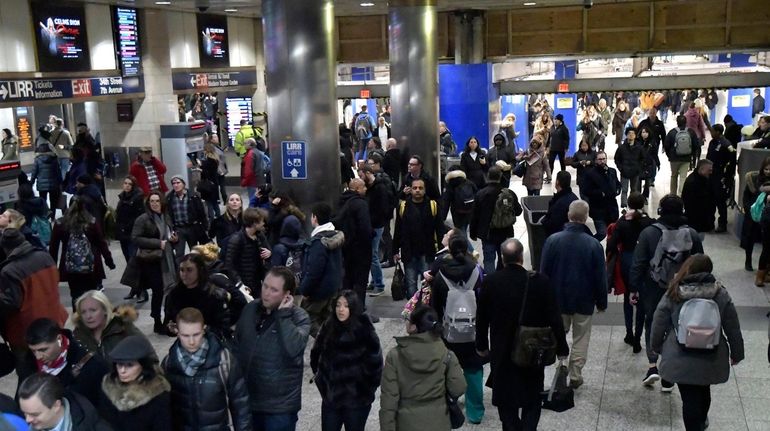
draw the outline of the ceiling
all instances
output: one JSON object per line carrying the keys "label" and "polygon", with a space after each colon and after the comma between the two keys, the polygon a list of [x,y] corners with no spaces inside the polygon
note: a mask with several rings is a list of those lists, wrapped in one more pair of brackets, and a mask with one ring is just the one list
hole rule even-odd
{"label": "ceiling", "polygon": [[[234,15],[256,17],[261,16],[261,8],[262,0],[171,0],[171,5],[156,5],[156,0],[87,0],[88,3],[117,4],[142,8],[160,8],[193,12],[204,11],[211,13],[225,13],[225,9],[237,9],[237,12],[230,12]],[[583,6],[585,0],[438,0],[438,11],[447,11],[469,9],[510,9],[514,8],[579,6]],[[387,0],[334,0],[336,16],[378,15],[387,13]],[[638,0],[592,0],[594,4],[605,3],[625,3]],[[365,2],[374,3],[374,6],[368,7],[360,6]],[[537,3],[533,6],[524,6],[523,4],[528,1]]]}

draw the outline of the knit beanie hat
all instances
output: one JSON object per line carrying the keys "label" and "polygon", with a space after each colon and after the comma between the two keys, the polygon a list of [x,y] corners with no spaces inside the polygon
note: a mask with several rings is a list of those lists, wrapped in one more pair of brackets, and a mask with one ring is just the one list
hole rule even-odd
{"label": "knit beanie hat", "polygon": [[26,240],[24,236],[19,229],[11,228],[6,228],[3,232],[0,238],[0,246],[4,249],[11,250],[19,246]]}
{"label": "knit beanie hat", "polygon": [[172,184],[174,180],[178,180],[182,182],[186,187],[186,182],[184,178],[181,175],[177,174],[178,175],[174,175],[171,179]]}

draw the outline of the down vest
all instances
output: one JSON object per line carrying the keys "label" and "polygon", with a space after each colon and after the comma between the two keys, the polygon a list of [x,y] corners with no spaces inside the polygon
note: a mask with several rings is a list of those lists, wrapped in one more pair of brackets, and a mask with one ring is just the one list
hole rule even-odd
{"label": "down vest", "polygon": [[[173,430],[180,431],[248,431],[252,429],[248,393],[241,369],[236,359],[212,333],[205,334],[209,346],[205,363],[198,368],[196,374],[191,377],[185,374],[177,353],[181,347],[178,340],[173,344],[163,362],[162,367],[171,386],[171,406],[175,414],[173,418]],[[228,426],[232,417],[233,427]],[[223,382],[223,377],[228,380]]]}

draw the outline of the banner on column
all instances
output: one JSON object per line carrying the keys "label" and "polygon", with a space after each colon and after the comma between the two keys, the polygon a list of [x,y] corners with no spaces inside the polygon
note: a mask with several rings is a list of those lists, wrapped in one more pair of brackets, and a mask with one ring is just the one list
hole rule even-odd
{"label": "banner on column", "polygon": [[298,179],[307,179],[307,169],[306,146],[306,141],[282,141],[281,144],[282,178],[291,180]]}

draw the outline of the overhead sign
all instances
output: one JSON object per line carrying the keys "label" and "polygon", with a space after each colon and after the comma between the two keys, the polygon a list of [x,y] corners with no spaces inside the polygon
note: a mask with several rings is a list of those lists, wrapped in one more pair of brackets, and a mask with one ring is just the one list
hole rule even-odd
{"label": "overhead sign", "polygon": [[172,73],[172,86],[174,91],[186,90],[190,90],[242,86],[257,86],[257,77],[255,71],[232,71],[230,72],[203,72],[199,73],[181,72],[176,72]]}
{"label": "overhead sign", "polygon": [[133,8],[127,8],[115,6],[113,10],[113,24],[122,74],[126,77],[139,75],[141,70],[141,60],[139,44],[139,29],[137,17],[137,10]]}
{"label": "overhead sign", "polygon": [[10,103],[91,97],[140,93],[144,91],[143,79],[141,77],[125,78],[118,76],[110,76],[108,77],[73,79],[36,79],[0,81],[0,103]]}
{"label": "overhead sign", "polygon": [[558,92],[563,93],[569,92],[569,84],[565,82],[561,82],[558,84],[558,88],[557,90]]}
{"label": "overhead sign", "polygon": [[281,145],[282,179],[307,179],[307,174],[306,141],[283,141]]}
{"label": "overhead sign", "polygon": [[231,145],[234,145],[234,140],[236,135],[240,129],[240,124],[241,120],[251,121],[252,115],[252,99],[248,97],[231,98],[229,97],[225,99],[225,103],[227,119],[227,131]]}
{"label": "overhead sign", "polygon": [[371,97],[371,93],[370,90],[366,89],[361,89],[359,94],[360,98],[365,98],[363,99],[369,98]]}
{"label": "overhead sign", "polygon": [[556,100],[556,108],[559,109],[572,109],[573,107],[573,97],[557,97]]}
{"label": "overhead sign", "polygon": [[19,147],[21,151],[28,151],[33,149],[32,130],[32,126],[29,117],[29,109],[25,107],[17,107],[15,110],[15,115],[16,119],[15,124],[17,134],[19,142]]}

